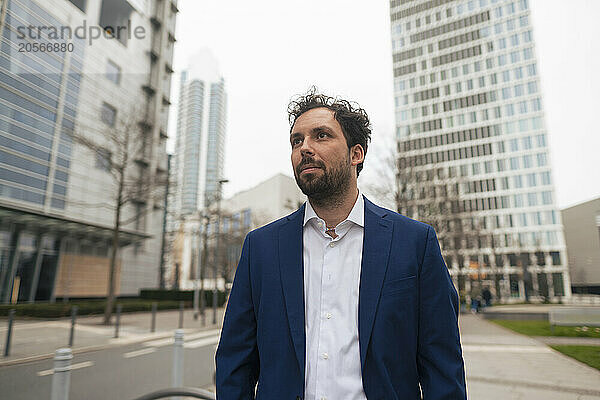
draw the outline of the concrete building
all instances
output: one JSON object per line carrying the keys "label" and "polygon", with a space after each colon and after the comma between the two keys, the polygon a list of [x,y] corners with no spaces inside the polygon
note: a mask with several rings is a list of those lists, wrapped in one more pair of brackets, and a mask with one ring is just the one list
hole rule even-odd
{"label": "concrete building", "polygon": [[247,190],[239,192],[227,199],[223,201],[223,209],[232,215],[242,213],[243,215],[244,210],[249,210],[249,222],[244,224],[250,228],[249,230],[265,225],[277,219],[289,214],[297,209],[306,201],[306,197],[301,191],[292,177],[279,173],[270,178]]}
{"label": "concrete building", "polygon": [[561,210],[565,233],[568,255],[572,289],[574,293],[589,294],[600,294],[600,197]]}
{"label": "concrete building", "polygon": [[390,5],[395,105],[399,159],[400,212],[435,225],[445,259],[461,295],[468,295],[488,285],[496,298],[503,302],[550,299],[571,295],[566,248],[561,217],[556,205],[533,31],[528,0],[391,0]]}
{"label": "concrete building", "polygon": [[[177,2],[173,0],[148,1],[144,0],[10,0],[1,3],[0,30],[3,34],[0,55],[0,296],[1,302],[51,300],[57,297],[94,297],[107,295],[109,259],[118,188],[115,172],[122,165],[127,184],[123,191],[116,290],[119,295],[136,295],[140,288],[158,286],[164,191],[167,169],[166,138]],[[120,157],[128,155],[127,162]]]}
{"label": "concrete building", "polygon": [[[220,280],[218,284],[221,289],[226,282],[231,282],[239,259],[244,238],[248,232],[293,212],[303,204],[306,199],[292,178],[283,174],[278,174],[247,190],[237,193],[231,197],[222,201],[220,225],[218,228],[216,206],[211,208],[210,217],[205,219],[198,213],[188,216],[175,238],[173,257],[180,269],[178,273],[174,271],[170,274],[171,281],[179,277],[180,287],[191,289],[195,280],[201,276],[205,277],[205,287],[212,287],[212,268],[218,258]],[[205,262],[201,262],[205,273],[198,271],[198,260],[202,260],[206,256]],[[215,259],[217,252],[217,236],[220,240],[218,252],[219,256]],[[204,247],[206,241],[206,253],[203,257]]]}

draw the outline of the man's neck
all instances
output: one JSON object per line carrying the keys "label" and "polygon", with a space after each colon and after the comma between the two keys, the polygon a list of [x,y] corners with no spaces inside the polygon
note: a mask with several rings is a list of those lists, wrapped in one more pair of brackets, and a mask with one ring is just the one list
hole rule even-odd
{"label": "man's neck", "polygon": [[336,226],[347,218],[355,204],[359,194],[356,185],[352,185],[343,195],[318,201],[309,197],[309,201],[317,216],[325,221],[327,227],[332,228]]}

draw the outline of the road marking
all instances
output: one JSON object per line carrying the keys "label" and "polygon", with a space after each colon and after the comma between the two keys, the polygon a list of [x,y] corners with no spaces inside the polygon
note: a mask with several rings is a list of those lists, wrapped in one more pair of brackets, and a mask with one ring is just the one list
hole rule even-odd
{"label": "road marking", "polygon": [[471,351],[476,352],[493,352],[522,353],[552,353],[551,349],[545,346],[537,346],[515,345],[471,345],[467,344],[462,346],[463,350],[467,352]]}
{"label": "road marking", "polygon": [[[92,366],[94,365],[94,361],[87,361],[83,362],[71,365],[69,369],[72,371],[73,370],[79,369]],[[39,376],[44,376],[51,375],[54,373],[54,369],[47,369],[49,370],[45,370],[37,372],[38,377]]]}
{"label": "road marking", "polygon": [[157,349],[154,347],[150,347],[148,348],[142,349],[125,353],[123,354],[124,358],[131,358],[143,355],[148,354],[154,353]]}
{"label": "road marking", "polygon": [[[160,347],[174,344],[173,336],[169,338],[156,340],[145,342],[141,345],[148,347]],[[216,330],[205,331],[197,333],[184,336],[184,340],[192,340],[211,336],[218,335],[220,331],[219,329],[214,329]]]}
{"label": "road marking", "polygon": [[190,348],[194,349],[195,348],[204,347],[209,345],[216,344],[219,342],[220,336],[218,335],[213,336],[215,337],[211,337],[200,339],[195,341],[187,342],[184,343],[184,348]]}

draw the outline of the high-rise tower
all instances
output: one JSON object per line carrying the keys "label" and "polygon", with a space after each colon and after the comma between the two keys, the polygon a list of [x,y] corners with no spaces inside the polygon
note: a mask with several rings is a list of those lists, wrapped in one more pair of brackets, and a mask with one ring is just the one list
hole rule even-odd
{"label": "high-rise tower", "polygon": [[181,73],[175,156],[174,177],[176,182],[175,215],[188,215],[202,209],[217,199],[220,195],[218,181],[223,177],[226,124],[226,95],[224,79],[217,74],[216,62],[209,51],[203,51],[190,60],[189,67]]}
{"label": "high-rise tower", "polygon": [[563,230],[555,199],[537,60],[528,0],[392,0],[390,5],[398,153],[398,208],[401,213],[433,224],[437,231],[448,268],[461,293],[477,295],[486,285],[502,301],[529,298],[543,299],[571,295]]}
{"label": "high-rise tower", "polygon": [[178,276],[178,284],[183,287],[189,287],[192,278],[199,279],[200,241],[200,229],[202,229],[202,216],[216,215],[216,205],[222,196],[222,185],[218,182],[223,179],[226,128],[227,96],[223,77],[219,74],[217,61],[208,49],[202,49],[190,58],[187,68],[181,72],[177,124],[177,133],[174,158],[174,167],[170,175],[175,188],[172,192],[167,227],[169,233],[167,267],[171,276]]}

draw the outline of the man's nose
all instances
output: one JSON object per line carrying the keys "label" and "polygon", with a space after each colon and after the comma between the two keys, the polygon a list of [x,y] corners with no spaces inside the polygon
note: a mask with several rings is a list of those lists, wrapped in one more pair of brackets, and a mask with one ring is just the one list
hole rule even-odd
{"label": "man's nose", "polygon": [[312,144],[310,138],[306,138],[303,142],[301,148],[300,147],[301,155],[313,155],[314,153],[312,146]]}

